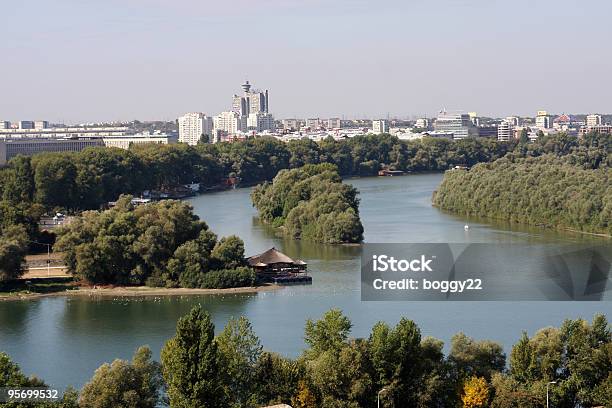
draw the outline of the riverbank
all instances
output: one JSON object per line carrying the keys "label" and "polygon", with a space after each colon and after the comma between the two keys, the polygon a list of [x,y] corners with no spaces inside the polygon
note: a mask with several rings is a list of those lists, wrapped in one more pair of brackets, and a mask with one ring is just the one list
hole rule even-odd
{"label": "riverbank", "polygon": [[107,287],[87,286],[80,286],[77,282],[71,281],[60,281],[56,279],[49,282],[39,282],[29,281],[29,284],[24,282],[22,288],[17,288],[13,291],[4,292],[0,290],[0,301],[23,300],[29,300],[35,298],[57,296],[102,297],[134,297],[208,295],[240,294],[266,292],[280,289],[282,286],[271,284],[265,284],[260,286],[217,289],[181,288],[166,288],[139,286],[132,287],[120,286]]}

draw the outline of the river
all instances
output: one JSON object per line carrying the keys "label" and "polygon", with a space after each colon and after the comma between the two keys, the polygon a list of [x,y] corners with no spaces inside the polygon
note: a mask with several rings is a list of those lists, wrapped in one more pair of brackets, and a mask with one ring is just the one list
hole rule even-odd
{"label": "river", "polygon": [[[542,327],[560,324],[566,318],[582,317],[590,320],[594,313],[611,313],[611,302],[361,302],[359,288],[360,247],[321,245],[279,238],[267,227],[258,223],[249,199],[250,189],[238,189],[194,197],[191,201],[197,214],[220,236],[234,234],[244,238],[247,255],[255,254],[274,246],[288,255],[306,260],[314,284],[307,286],[292,286],[276,291],[253,294],[109,299],[70,297],[52,297],[21,301],[0,302],[0,348],[19,364],[27,375],[35,374],[54,387],[83,386],[98,366],[115,358],[129,358],[138,346],[148,343],[157,359],[164,342],[173,335],[177,318],[186,313],[194,304],[199,303],[212,314],[218,331],[233,316],[245,315],[251,321],[265,348],[290,356],[297,356],[304,347],[303,329],[306,318],[316,318],[332,307],[343,309],[353,322],[353,336],[367,336],[374,323],[381,320],[394,324],[403,316],[413,319],[420,327],[424,336],[430,335],[444,340],[447,345],[452,335],[460,331],[479,339],[487,338],[500,342],[508,353],[524,329],[530,334]],[[442,174],[421,174],[401,177],[346,179],[360,190],[361,216],[365,229],[365,242],[543,242],[553,245],[592,240],[612,246],[609,240],[461,218],[441,212],[431,206],[431,196],[441,180]],[[472,227],[464,231],[466,222]]]}

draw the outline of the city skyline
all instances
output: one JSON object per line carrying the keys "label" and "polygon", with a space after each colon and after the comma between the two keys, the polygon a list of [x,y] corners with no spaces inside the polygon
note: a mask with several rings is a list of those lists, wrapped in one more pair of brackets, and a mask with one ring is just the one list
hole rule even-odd
{"label": "city skyline", "polygon": [[[432,3],[419,1],[408,4],[386,0],[374,6],[364,1],[284,1],[236,2],[234,7],[226,8],[219,2],[172,2],[132,0],[125,2],[79,2],[63,0],[50,4],[40,1],[13,3],[5,7],[5,22],[0,28],[0,37],[11,41],[0,42],[0,52],[12,60],[4,66],[3,93],[11,98],[0,98],[0,120],[39,119],[65,123],[140,120],[174,120],[183,113],[197,111],[212,115],[227,110],[227,94],[240,93],[240,84],[249,79],[274,93],[269,110],[277,118],[306,117],[433,117],[441,108],[478,112],[481,116],[532,115],[537,111],[585,113],[612,111],[612,105],[606,100],[612,88],[606,74],[612,62],[605,47],[612,30],[606,20],[612,5],[602,1],[513,2],[511,7],[499,1],[449,0]],[[199,46],[204,52],[193,52]]]}

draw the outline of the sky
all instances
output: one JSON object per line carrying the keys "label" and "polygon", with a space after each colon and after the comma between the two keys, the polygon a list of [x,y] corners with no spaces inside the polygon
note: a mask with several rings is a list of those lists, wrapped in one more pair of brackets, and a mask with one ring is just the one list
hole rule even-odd
{"label": "sky", "polygon": [[556,113],[612,113],[612,23],[612,2],[605,0],[402,0],[224,0],[21,0],[3,2],[0,26],[0,119],[15,121],[27,119],[69,123],[124,120],[172,120],[184,112],[199,111],[212,115],[231,108],[231,95],[242,92],[240,86],[247,78],[255,87],[270,91],[270,110],[278,118],[301,117],[403,117],[434,116],[440,109],[474,111],[483,116],[534,115],[538,109]]}

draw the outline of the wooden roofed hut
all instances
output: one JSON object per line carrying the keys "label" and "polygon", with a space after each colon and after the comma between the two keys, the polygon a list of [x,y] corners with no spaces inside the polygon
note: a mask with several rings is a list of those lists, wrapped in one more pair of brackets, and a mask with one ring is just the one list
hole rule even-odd
{"label": "wooden roofed hut", "polygon": [[294,260],[273,247],[262,253],[247,258],[247,262],[255,271],[259,279],[266,281],[272,281],[276,283],[289,282],[297,282],[303,280],[311,281],[311,277],[307,277],[307,263],[301,260]]}

